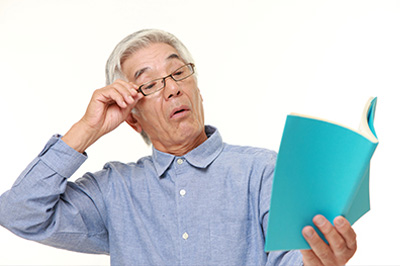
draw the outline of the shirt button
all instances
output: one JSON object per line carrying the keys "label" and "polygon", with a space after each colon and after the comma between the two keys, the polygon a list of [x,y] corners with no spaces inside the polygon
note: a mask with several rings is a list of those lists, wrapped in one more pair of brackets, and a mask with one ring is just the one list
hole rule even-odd
{"label": "shirt button", "polygon": [[183,188],[181,191],[180,189],[180,194],[182,197],[185,196],[186,192]]}
{"label": "shirt button", "polygon": [[189,235],[185,232],[182,236],[183,239],[186,240],[188,239]]}
{"label": "shirt button", "polygon": [[179,158],[177,161],[177,162],[179,165],[183,164],[183,159]]}

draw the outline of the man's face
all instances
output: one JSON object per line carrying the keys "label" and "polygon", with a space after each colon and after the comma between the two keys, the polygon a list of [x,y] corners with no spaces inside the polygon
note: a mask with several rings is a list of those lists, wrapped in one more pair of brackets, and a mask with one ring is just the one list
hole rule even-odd
{"label": "man's face", "polygon": [[[170,78],[165,79],[166,84],[164,89],[141,99],[136,106],[137,112],[132,115],[136,123],[133,127],[138,131],[145,130],[155,148],[161,151],[176,154],[183,154],[202,143],[206,138],[204,131],[204,117],[202,99],[194,77],[195,76],[191,76],[186,79],[177,82]],[[130,56],[122,65],[122,71],[130,81],[139,86],[144,83],[159,78],[164,77],[172,73],[177,69],[185,64],[180,57],[177,51],[170,45],[163,43],[156,43],[141,49]],[[170,149],[178,149],[177,152]]]}

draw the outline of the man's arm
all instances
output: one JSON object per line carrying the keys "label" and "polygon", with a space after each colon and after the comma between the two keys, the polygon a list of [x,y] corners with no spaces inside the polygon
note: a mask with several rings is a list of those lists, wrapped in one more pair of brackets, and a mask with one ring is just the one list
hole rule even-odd
{"label": "man's arm", "polygon": [[129,117],[131,110],[143,96],[136,92],[136,85],[118,80],[112,84],[94,92],[85,114],[80,121],[75,124],[62,139],[54,137],[48,142],[45,148],[20,176],[11,189],[3,194],[0,198],[0,224],[4,226],[19,236],[54,246],[82,252],[97,253],[108,253],[108,244],[107,233],[104,223],[104,211],[100,188],[93,177],[88,176],[79,183],[70,183],[66,181],[87,158],[82,153],[100,137],[113,130]]}
{"label": "man's arm", "polygon": [[77,152],[60,140],[59,136],[54,136],[49,141],[39,156],[32,161],[16,181],[11,189],[0,196],[0,224],[21,237],[57,247],[87,253],[108,253],[108,237],[104,221],[100,213],[105,209],[102,200],[100,190],[93,180],[91,185],[81,186],[67,182],[67,178],[73,174],[86,159],[85,155]]}
{"label": "man's arm", "polygon": [[71,128],[62,138],[64,142],[77,151],[82,153],[91,145],[101,137],[115,129],[123,122],[129,118],[131,111],[143,96],[142,94],[137,92],[137,86],[132,83],[130,83],[120,80],[116,80],[114,83],[101,89],[95,91],[87,108],[85,115],[75,124]]}

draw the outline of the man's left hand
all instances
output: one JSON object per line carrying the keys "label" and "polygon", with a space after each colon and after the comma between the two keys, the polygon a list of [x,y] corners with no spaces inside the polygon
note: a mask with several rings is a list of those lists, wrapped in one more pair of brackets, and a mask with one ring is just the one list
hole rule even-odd
{"label": "man's left hand", "polygon": [[334,219],[334,227],[323,215],[316,215],[313,220],[314,223],[325,237],[329,244],[322,240],[313,227],[307,226],[302,230],[303,235],[311,248],[310,250],[301,250],[303,257],[304,266],[317,265],[345,265],[354,254],[355,254],[357,247],[356,235],[349,222],[344,217],[339,216]]}

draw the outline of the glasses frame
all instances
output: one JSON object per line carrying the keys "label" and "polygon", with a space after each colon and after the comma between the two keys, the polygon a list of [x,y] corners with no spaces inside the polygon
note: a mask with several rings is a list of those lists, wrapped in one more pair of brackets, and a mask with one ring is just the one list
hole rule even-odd
{"label": "glasses frame", "polygon": [[[152,80],[141,85],[139,87],[137,91],[141,93],[145,96],[147,96],[155,93],[164,89],[166,85],[165,79],[170,78],[177,82],[177,81],[181,81],[191,76],[195,73],[195,66],[193,63],[189,63],[187,64],[186,64],[173,71],[171,74],[164,77]],[[160,88],[153,92],[149,93],[143,93],[145,92],[141,89],[145,86],[151,83],[159,80],[163,80],[163,87]],[[181,79],[175,79],[173,76],[176,72],[182,68],[189,66],[192,70],[192,73],[188,76],[185,77]]]}

